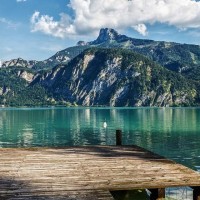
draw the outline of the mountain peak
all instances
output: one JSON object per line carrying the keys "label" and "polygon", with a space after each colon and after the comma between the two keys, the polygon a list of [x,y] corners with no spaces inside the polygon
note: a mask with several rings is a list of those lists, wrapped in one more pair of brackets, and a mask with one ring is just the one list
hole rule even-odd
{"label": "mountain peak", "polygon": [[102,28],[101,30],[100,28],[99,38],[101,38],[105,40],[113,40],[118,36],[119,36],[118,32],[116,30],[108,28]]}
{"label": "mountain peak", "polygon": [[117,40],[117,39],[120,35],[116,30],[109,28],[104,28],[100,29],[99,35],[97,39],[91,43],[93,44],[96,45],[94,44],[99,44],[113,40]]}

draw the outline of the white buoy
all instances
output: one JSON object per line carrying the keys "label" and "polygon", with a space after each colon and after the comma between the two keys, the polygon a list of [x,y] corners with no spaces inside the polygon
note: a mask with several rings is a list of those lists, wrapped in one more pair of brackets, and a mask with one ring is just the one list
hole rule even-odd
{"label": "white buoy", "polygon": [[107,126],[106,120],[103,124],[103,127],[106,128]]}

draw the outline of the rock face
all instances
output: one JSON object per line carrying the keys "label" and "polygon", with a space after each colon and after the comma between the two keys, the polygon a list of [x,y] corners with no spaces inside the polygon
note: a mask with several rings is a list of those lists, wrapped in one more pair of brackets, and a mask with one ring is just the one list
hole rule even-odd
{"label": "rock face", "polygon": [[25,80],[29,83],[31,83],[33,81],[34,75],[33,73],[30,73],[26,71],[19,71],[18,74],[19,77]]}
{"label": "rock face", "polygon": [[[40,78],[40,83],[52,93],[57,100],[63,100],[72,103],[76,102],[78,105],[91,106],[101,105],[108,106],[161,106],[184,105],[190,105],[195,104],[197,93],[195,86],[186,79],[179,75],[167,70],[141,55],[126,50],[106,49],[90,49],[85,51],[74,59],[67,65],[53,70],[46,78]],[[51,85],[49,83],[51,79]]]}
{"label": "rock face", "polygon": [[107,42],[114,41],[118,41],[121,37],[125,37],[127,36],[123,36],[119,34],[118,33],[118,32],[113,29],[105,28],[100,30],[98,38],[92,42],[88,43],[91,45],[96,45],[101,44]]}

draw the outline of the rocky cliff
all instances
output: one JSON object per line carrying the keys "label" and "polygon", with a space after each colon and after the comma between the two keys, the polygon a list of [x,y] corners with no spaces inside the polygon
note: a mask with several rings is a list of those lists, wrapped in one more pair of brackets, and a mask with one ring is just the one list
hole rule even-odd
{"label": "rocky cliff", "polygon": [[187,105],[193,105],[197,103],[197,91],[194,84],[180,75],[172,72],[160,66],[149,59],[141,55],[128,50],[112,49],[101,49],[96,48],[86,50],[66,65],[56,68],[52,71],[44,76],[40,76],[36,79],[54,96],[57,101],[64,101],[86,106],[95,106],[99,105],[110,106],[164,106]]}

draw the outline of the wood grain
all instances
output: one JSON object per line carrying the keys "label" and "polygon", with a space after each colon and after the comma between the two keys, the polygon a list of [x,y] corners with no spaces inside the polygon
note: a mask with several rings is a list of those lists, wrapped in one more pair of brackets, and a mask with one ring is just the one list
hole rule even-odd
{"label": "wood grain", "polygon": [[70,200],[78,199],[114,200],[109,191],[122,190],[147,189],[151,189],[171,187],[182,186],[200,186],[200,174],[182,165],[176,163],[163,157],[136,146],[85,146],[81,147],[51,148],[32,148],[0,149],[0,199],[18,200],[31,199],[53,199],[58,200],[65,199]]}

